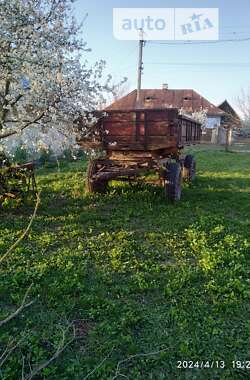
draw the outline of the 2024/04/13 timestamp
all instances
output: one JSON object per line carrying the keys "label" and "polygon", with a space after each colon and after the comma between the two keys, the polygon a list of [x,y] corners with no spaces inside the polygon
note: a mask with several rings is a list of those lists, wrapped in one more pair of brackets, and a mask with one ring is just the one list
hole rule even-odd
{"label": "2024/04/13 timestamp", "polygon": [[[194,368],[206,369],[210,368],[210,369],[214,368],[223,369],[227,367],[227,366],[224,360],[206,360],[196,361],[188,360],[184,360],[182,361],[178,361],[177,364],[177,368],[187,369]],[[230,363],[232,368],[237,369],[249,369],[250,371],[250,360],[235,360]]]}

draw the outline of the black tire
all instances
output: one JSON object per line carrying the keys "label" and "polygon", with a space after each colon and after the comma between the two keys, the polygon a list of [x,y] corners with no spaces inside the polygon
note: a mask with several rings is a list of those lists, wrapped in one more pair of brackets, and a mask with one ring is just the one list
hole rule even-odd
{"label": "black tire", "polygon": [[98,171],[98,160],[94,159],[95,160],[90,160],[88,165],[86,177],[86,191],[90,193],[104,193],[107,189],[108,181],[98,181],[92,178]]}
{"label": "black tire", "polygon": [[172,202],[179,201],[181,198],[181,192],[182,176],[181,165],[178,163],[169,163],[166,168],[165,189],[165,194],[168,200]]}
{"label": "black tire", "polygon": [[194,180],[196,175],[196,161],[194,157],[195,156],[189,155],[188,154],[185,158],[184,162],[185,178],[190,182]]}

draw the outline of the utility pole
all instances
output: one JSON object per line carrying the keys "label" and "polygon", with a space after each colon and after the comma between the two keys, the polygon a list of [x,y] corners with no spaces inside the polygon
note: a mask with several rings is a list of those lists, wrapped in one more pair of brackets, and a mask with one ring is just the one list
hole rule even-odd
{"label": "utility pole", "polygon": [[143,31],[141,28],[140,32],[139,49],[138,66],[138,73],[137,90],[137,96],[136,101],[138,105],[140,101],[141,79],[142,79],[143,64],[142,60],[143,56],[143,48],[145,44],[145,42],[143,38]]}

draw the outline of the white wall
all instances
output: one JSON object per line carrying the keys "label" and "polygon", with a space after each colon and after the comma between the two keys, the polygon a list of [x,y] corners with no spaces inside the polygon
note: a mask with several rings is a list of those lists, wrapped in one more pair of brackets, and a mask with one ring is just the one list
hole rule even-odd
{"label": "white wall", "polygon": [[207,128],[216,128],[220,126],[221,124],[221,117],[212,117],[208,116],[207,119],[206,129]]}

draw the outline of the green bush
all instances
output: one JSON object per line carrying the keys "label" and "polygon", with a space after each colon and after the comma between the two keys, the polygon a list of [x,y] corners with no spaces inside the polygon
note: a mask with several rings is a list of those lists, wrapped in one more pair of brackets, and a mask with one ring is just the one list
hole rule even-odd
{"label": "green bush", "polygon": [[40,150],[40,155],[39,160],[42,165],[47,167],[50,166],[54,166],[56,165],[56,161],[55,157],[51,148],[47,148],[49,149],[44,149]]}
{"label": "green bush", "polygon": [[18,146],[14,153],[12,160],[15,163],[21,164],[26,163],[29,159],[29,154],[27,149],[20,145],[21,146]]}

